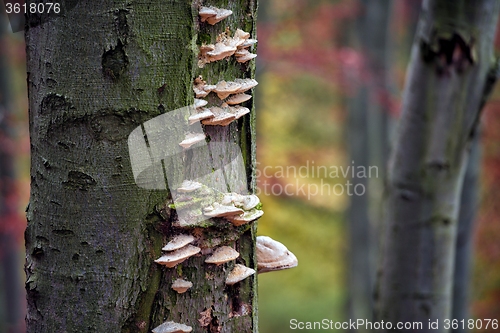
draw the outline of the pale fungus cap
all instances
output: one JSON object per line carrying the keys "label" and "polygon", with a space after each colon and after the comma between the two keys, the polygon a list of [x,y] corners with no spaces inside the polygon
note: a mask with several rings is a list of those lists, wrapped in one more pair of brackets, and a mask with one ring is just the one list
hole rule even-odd
{"label": "pale fungus cap", "polygon": [[184,293],[193,286],[193,283],[189,281],[187,281],[183,279],[176,279],[172,284],[171,288],[179,293],[179,294]]}
{"label": "pale fungus cap", "polygon": [[177,235],[162,248],[163,251],[173,251],[181,248],[193,242],[195,239],[192,235],[182,234],[178,235]]}
{"label": "pale fungus cap", "polygon": [[202,124],[207,125],[215,125],[226,126],[236,119],[236,115],[229,112],[227,112],[223,109],[218,107],[213,107],[209,110],[214,114],[214,117],[202,120]]}
{"label": "pale fungus cap", "polygon": [[239,254],[237,251],[232,248],[228,246],[222,246],[214,251],[214,253],[205,260],[205,263],[209,263],[219,265],[234,260],[238,258]]}
{"label": "pale fungus cap", "polygon": [[251,112],[250,111],[248,108],[237,105],[238,106],[230,107],[228,108],[229,112],[235,116],[235,120],[238,119],[247,114]]}
{"label": "pale fungus cap", "polygon": [[211,51],[207,51],[206,54],[208,57],[208,62],[212,62],[224,59],[224,58],[229,57],[235,53],[237,49],[235,46],[226,45],[226,44],[219,42],[215,44],[215,48]]}
{"label": "pale fungus cap", "polygon": [[214,25],[219,22],[226,18],[232,14],[231,10],[224,9],[220,9],[212,6],[210,7],[203,7],[205,6],[201,7],[199,11],[199,15],[201,20],[201,22],[206,22],[212,25]]}
{"label": "pale fungus cap", "polygon": [[203,80],[202,76],[198,76],[194,81],[193,86],[193,90],[195,94],[195,97],[198,98],[206,97],[215,87],[214,85],[207,85],[205,81]]}
{"label": "pale fungus cap", "polygon": [[237,93],[238,92],[242,89],[242,85],[236,82],[232,82],[232,81],[227,82],[223,80],[217,83],[216,87],[213,91],[217,93],[218,96],[221,100],[226,98],[231,94]]}
{"label": "pale fungus cap", "polygon": [[256,80],[249,78],[245,79],[236,79],[235,82],[236,83],[240,85],[242,87],[235,93],[241,93],[253,88],[254,87],[258,85],[258,83]]}
{"label": "pale fungus cap", "polygon": [[184,247],[168,253],[154,261],[159,264],[170,268],[174,267],[178,264],[186,260],[190,257],[200,252],[201,248],[190,245],[183,246]]}
{"label": "pale fungus cap", "polygon": [[254,274],[255,274],[255,270],[240,264],[236,264],[234,268],[229,274],[226,279],[226,284],[229,285],[233,285],[238,282],[243,280],[248,277]]}
{"label": "pale fungus cap", "polygon": [[193,115],[192,115],[188,118],[189,122],[191,125],[197,122],[207,119],[214,118],[215,116],[213,112],[209,109],[208,108],[204,108],[199,112]]}
{"label": "pale fungus cap", "polygon": [[247,49],[243,49],[239,51],[238,50],[238,54],[236,54],[235,53],[237,62],[242,63],[244,63],[256,57],[257,57],[257,55],[249,52]]}
{"label": "pale fungus cap", "polygon": [[221,201],[222,205],[230,205],[232,204],[238,207],[242,208],[247,211],[252,209],[256,207],[260,202],[260,200],[257,196],[253,194],[249,195],[243,195],[236,193],[226,193]]}
{"label": "pale fungus cap", "polygon": [[298,266],[298,261],[294,254],[289,251],[282,243],[278,242],[267,236],[258,236],[256,240],[256,252],[258,272],[261,273],[286,269]]}
{"label": "pale fungus cap", "polygon": [[189,180],[184,180],[179,188],[177,188],[177,192],[185,193],[189,193],[199,189],[203,186],[201,183],[195,181]]}
{"label": "pale fungus cap", "polygon": [[238,45],[238,49],[244,49],[249,47],[257,43],[258,40],[256,39],[246,39],[244,43],[239,46]]}
{"label": "pale fungus cap", "polygon": [[201,19],[201,22],[205,22],[208,17],[213,17],[217,15],[217,8],[215,7],[208,7],[202,6],[199,11],[199,15]]}
{"label": "pale fungus cap", "polygon": [[195,98],[194,101],[194,107],[197,109],[201,108],[207,105],[208,103],[207,101],[203,99],[199,99]]}
{"label": "pale fungus cap", "polygon": [[260,202],[260,200],[258,197],[258,196],[252,194],[250,195],[244,196],[243,200],[241,201],[242,205],[242,208],[245,210],[249,210],[256,207]]}
{"label": "pale fungus cap", "polygon": [[206,207],[204,210],[204,215],[208,217],[225,217],[235,215],[239,215],[245,212],[241,209],[234,206],[228,205],[221,205],[215,202],[213,206]]}
{"label": "pale fungus cap", "polygon": [[225,218],[230,221],[234,226],[240,226],[245,224],[256,220],[262,216],[265,213],[261,210],[254,209],[250,211],[247,211],[243,214],[236,216],[229,216]]}
{"label": "pale fungus cap", "polygon": [[227,104],[229,105],[233,105],[242,103],[252,98],[252,96],[244,93],[238,93],[240,94],[233,95],[229,97],[226,101]]}
{"label": "pale fungus cap", "polygon": [[245,40],[250,38],[250,33],[244,31],[238,28],[235,32],[234,34],[234,38],[236,38],[245,39]]}
{"label": "pale fungus cap", "polygon": [[205,138],[205,134],[201,133],[188,133],[183,141],[179,143],[179,145],[186,149],[197,143],[204,141],[206,137]]}
{"label": "pale fungus cap", "polygon": [[187,333],[192,332],[192,327],[183,324],[172,322],[174,321],[168,321],[158,326],[151,331],[154,333]]}

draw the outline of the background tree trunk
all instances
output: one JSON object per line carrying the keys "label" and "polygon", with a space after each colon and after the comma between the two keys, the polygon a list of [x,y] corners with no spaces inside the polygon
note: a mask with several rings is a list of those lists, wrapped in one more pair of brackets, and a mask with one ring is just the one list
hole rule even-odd
{"label": "background tree trunk", "polygon": [[[464,174],[468,159],[471,137],[477,128],[481,104],[485,93],[488,89],[489,74],[493,65],[492,60],[493,43],[500,3],[492,0],[473,1],[465,0],[452,2],[440,0],[426,0],[424,4],[417,37],[414,43],[403,100],[403,112],[389,170],[387,213],[387,225],[378,298],[378,319],[394,323],[419,321],[423,323],[423,331],[445,332],[443,320],[451,317],[454,260],[460,198]],[[427,325],[429,320],[440,320],[439,330],[430,330]]]}
{"label": "background tree trunk", "polygon": [[[462,191],[460,199],[460,209],[456,241],[455,264],[453,278],[453,293],[452,318],[459,321],[463,320],[467,320],[471,317],[469,311],[470,305],[469,300],[472,250],[473,246],[473,236],[474,224],[478,207],[480,166],[481,157],[480,134],[478,130],[473,136],[471,150],[469,159],[464,177]],[[468,328],[460,326],[451,331],[457,333],[469,332]]]}
{"label": "background tree trunk", "polygon": [[17,143],[15,139],[13,120],[10,73],[9,68],[9,60],[7,56],[8,46],[5,40],[8,24],[3,14],[0,18],[0,331],[10,333],[20,333],[24,331],[23,318],[23,301],[22,278],[19,266],[21,259],[21,245],[23,222],[20,217],[17,204],[18,196],[15,167],[15,154]]}
{"label": "background tree trunk", "polygon": [[[202,256],[193,257],[174,269],[163,268],[152,261],[161,255],[161,247],[179,230],[171,226],[177,216],[168,206],[170,196],[167,190],[144,190],[134,183],[126,139],[133,129],[158,115],[193,103],[192,81],[200,73],[211,85],[222,79],[230,80],[254,76],[254,66],[230,60],[209,64],[201,71],[197,65],[198,44],[212,40],[228,26],[233,33],[238,27],[255,35],[256,4],[254,0],[214,1],[207,5],[231,9],[234,14],[215,26],[198,24],[198,2],[168,1],[105,1],[96,2],[82,1],[55,20],[29,15],[26,29],[31,155],[31,197],[27,214],[28,226],[26,234],[28,311],[27,322],[29,332],[147,332],[168,319],[192,326],[194,332],[257,332],[256,275],[232,287],[226,287],[224,282],[232,264],[219,267],[204,265]],[[235,142],[242,147],[250,188],[254,187],[254,112],[237,123],[223,128],[217,126],[206,130],[211,137]],[[241,255],[239,262],[254,268],[254,226],[235,241]],[[169,287],[179,275],[195,284],[186,294],[178,294]],[[200,328],[200,312],[211,308],[208,327]]]}
{"label": "background tree trunk", "polygon": [[353,187],[359,184],[368,190],[361,196],[355,195],[351,196],[348,212],[348,222],[350,242],[349,253],[349,314],[351,319],[355,320],[359,318],[370,320],[373,314],[373,299],[380,224],[381,220],[381,203],[388,152],[389,123],[390,111],[387,103],[389,94],[390,78],[389,66],[391,54],[389,29],[392,1],[381,0],[377,1],[360,1],[360,16],[354,28],[355,34],[352,38],[365,60],[361,75],[353,82],[356,92],[349,100],[348,129],[349,162],[365,167],[374,166],[378,168],[378,178],[371,179],[363,178],[351,178]]}

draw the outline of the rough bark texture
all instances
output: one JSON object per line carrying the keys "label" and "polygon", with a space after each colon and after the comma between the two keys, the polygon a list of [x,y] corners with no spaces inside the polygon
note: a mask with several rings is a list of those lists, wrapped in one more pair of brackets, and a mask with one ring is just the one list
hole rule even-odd
{"label": "rough bark texture", "polygon": [[[254,76],[252,65],[238,63],[233,59],[209,64],[201,71],[197,65],[198,44],[214,40],[228,26],[233,33],[238,27],[255,35],[256,4],[254,0],[214,1],[205,4],[233,10],[233,16],[212,27],[198,21],[198,3],[187,1],[105,1],[81,1],[58,18],[45,20],[31,14],[28,18],[26,34],[31,148],[31,197],[27,213],[28,227],[26,232],[28,312],[28,332],[146,332],[169,319],[192,326],[194,332],[257,332],[256,276],[230,287],[225,286],[224,281],[234,262],[218,267],[204,265],[204,256],[196,256],[172,269],[157,265],[152,261],[161,255],[161,247],[180,230],[173,227],[176,215],[168,206],[170,198],[168,191],[143,190],[134,183],[126,138],[135,127],[161,114],[193,103],[192,81],[200,73],[210,83]],[[217,126],[206,130],[212,139],[235,142],[242,147],[250,190],[254,185],[254,113],[225,128]],[[201,228],[195,232],[208,238],[215,236],[240,250],[239,262],[254,268],[254,227],[220,232]],[[183,295],[170,289],[171,282],[181,276],[195,285]],[[207,327],[202,327],[198,320],[206,309],[211,309]]]}
{"label": "rough bark texture", "polygon": [[[378,297],[378,319],[393,323],[418,321],[423,323],[423,332],[446,332],[442,320],[451,318],[451,309],[455,248],[460,198],[464,173],[468,158],[471,138],[477,127],[483,98],[488,86],[490,70],[494,64],[492,49],[500,3],[494,0],[464,0],[458,1],[428,0],[423,3],[423,10],[413,48],[403,100],[403,112],[389,170],[387,213],[387,226]],[[428,319],[432,321],[439,319],[439,330],[428,329]]]}

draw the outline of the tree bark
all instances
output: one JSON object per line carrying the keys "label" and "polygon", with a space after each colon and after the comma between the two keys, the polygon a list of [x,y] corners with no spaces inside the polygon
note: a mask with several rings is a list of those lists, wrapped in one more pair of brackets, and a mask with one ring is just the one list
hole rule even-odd
{"label": "tree bark", "polygon": [[[460,198],[465,168],[467,164],[471,138],[477,127],[483,98],[488,88],[490,70],[493,66],[493,43],[500,3],[493,0],[472,1],[468,0],[455,1],[427,0],[424,4],[416,39],[413,46],[403,101],[403,110],[396,142],[389,169],[385,246],[378,293],[378,319],[391,322],[394,326],[398,322],[422,322],[424,332],[446,332],[443,320],[451,318],[451,309],[455,248]],[[439,329],[433,330],[428,327],[428,321],[439,320]]]}
{"label": "tree bark", "polygon": [[[193,332],[257,332],[256,275],[233,286],[225,286],[224,281],[233,263],[219,267],[205,265],[203,256],[195,256],[174,268],[165,268],[152,261],[161,256],[161,248],[173,235],[186,231],[174,227],[177,216],[169,206],[172,200],[168,190],[145,190],[135,184],[127,143],[128,135],[141,124],[163,113],[193,104],[192,80],[200,74],[212,85],[220,80],[253,77],[255,66],[237,63],[234,59],[208,64],[201,70],[197,64],[198,47],[204,42],[212,41],[228,26],[232,33],[238,28],[249,31],[255,39],[256,0],[212,1],[209,5],[233,10],[232,16],[213,26],[198,22],[198,1],[107,1],[81,1],[58,17],[50,19],[31,14],[27,18],[26,38],[31,148],[31,194],[27,217],[26,245],[27,259],[26,263],[28,303],[27,332],[147,332],[165,321],[173,321],[193,326]],[[214,126],[205,130],[214,141],[224,140],[238,144],[242,149],[250,191],[254,186],[255,149],[254,110],[250,114],[227,127]],[[237,247],[241,255],[238,262],[255,268],[254,249],[255,225],[249,227],[229,231],[200,228],[188,231]],[[170,288],[172,281],[181,276],[193,282],[193,287],[185,294],[178,294]],[[208,324],[201,328],[200,313],[207,310]]]}
{"label": "tree bark", "polygon": [[[479,131],[473,135],[470,155],[463,181],[463,186],[460,201],[460,211],[458,221],[458,225],[456,242],[455,263],[453,278],[453,293],[452,318],[458,321],[470,319],[469,306],[470,279],[471,269],[471,260],[473,244],[473,237],[474,223],[476,216],[478,206],[480,165],[481,156],[480,135]],[[451,331],[455,333],[462,333],[470,331],[467,327],[460,325]]]}

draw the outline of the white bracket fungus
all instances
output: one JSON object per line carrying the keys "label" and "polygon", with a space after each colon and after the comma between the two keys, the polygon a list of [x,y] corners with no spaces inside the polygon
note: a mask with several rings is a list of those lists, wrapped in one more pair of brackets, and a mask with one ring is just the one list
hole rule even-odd
{"label": "white bracket fungus", "polygon": [[258,273],[262,273],[286,269],[298,266],[298,261],[295,255],[286,248],[282,243],[278,242],[267,236],[258,236],[256,240],[256,252]]}
{"label": "white bracket fungus", "polygon": [[178,264],[186,260],[190,257],[200,252],[202,250],[198,247],[190,245],[187,245],[181,248],[165,254],[161,257],[154,261],[161,265],[163,265],[170,268],[174,267]]}
{"label": "white bracket fungus", "polygon": [[206,22],[210,24],[210,25],[214,25],[219,22],[226,18],[232,14],[231,10],[224,9],[220,9],[212,6],[208,7],[206,7],[202,6],[199,11],[199,15],[201,20],[201,22]]}
{"label": "white bracket fungus", "polygon": [[225,102],[229,105],[233,105],[242,103],[252,98],[252,96],[244,93],[240,93],[238,94],[232,95],[232,96],[228,98]]}
{"label": "white bracket fungus", "polygon": [[170,241],[161,249],[164,251],[173,251],[181,248],[193,242],[196,239],[191,235],[181,234],[176,236]]}
{"label": "white bracket fungus", "polygon": [[234,206],[225,205],[221,205],[216,202],[212,206],[206,207],[204,209],[204,215],[208,217],[225,217],[235,215],[239,215],[245,212],[241,209]]}
{"label": "white bracket fungus", "polygon": [[192,146],[197,143],[204,141],[206,137],[205,134],[201,133],[187,133],[184,140],[179,143],[179,145],[186,149]]}
{"label": "white bracket fungus", "polygon": [[203,109],[202,109],[195,114],[191,115],[188,119],[190,124],[191,125],[197,122],[207,119],[214,118],[215,116],[213,112],[209,109],[205,108]]}
{"label": "white bracket fungus", "polygon": [[234,268],[229,274],[226,279],[226,284],[229,285],[233,285],[238,282],[254,274],[255,274],[255,270],[240,264],[236,264]]}
{"label": "white bracket fungus", "polygon": [[176,279],[172,284],[172,289],[176,291],[176,292],[180,294],[184,293],[193,286],[192,282],[184,280],[185,279]]}
{"label": "white bracket fungus", "polygon": [[168,321],[158,326],[151,331],[154,333],[188,333],[192,331],[192,327],[183,324],[172,322],[174,321]]}
{"label": "white bracket fungus", "polygon": [[225,218],[230,221],[234,226],[240,226],[245,224],[256,220],[261,217],[264,213],[262,210],[254,209],[250,211],[247,211],[241,215],[233,216],[229,216]]}
{"label": "white bracket fungus", "polygon": [[228,246],[222,246],[214,251],[214,253],[205,260],[205,263],[220,265],[227,262],[234,260],[239,257],[239,252]]}

